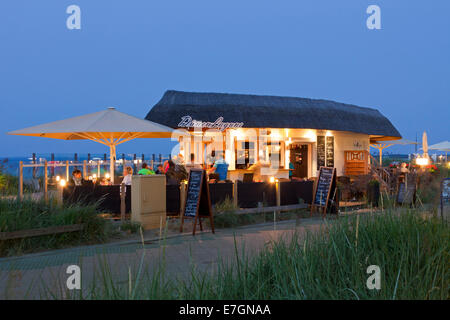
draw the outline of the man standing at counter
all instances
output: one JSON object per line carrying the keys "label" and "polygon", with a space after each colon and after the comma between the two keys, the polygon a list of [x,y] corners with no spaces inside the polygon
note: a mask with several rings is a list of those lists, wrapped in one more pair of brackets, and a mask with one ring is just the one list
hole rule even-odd
{"label": "man standing at counter", "polygon": [[213,166],[208,173],[210,173],[208,174],[214,173],[218,174],[219,178],[219,180],[225,180],[227,179],[227,175],[228,169],[229,164],[227,164],[224,158],[224,153],[225,152],[221,151],[218,154],[218,160],[216,160]]}

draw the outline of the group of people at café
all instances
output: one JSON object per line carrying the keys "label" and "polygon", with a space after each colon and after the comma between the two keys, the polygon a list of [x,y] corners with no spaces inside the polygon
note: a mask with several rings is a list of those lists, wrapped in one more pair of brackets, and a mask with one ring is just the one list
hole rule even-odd
{"label": "group of people at caf\u00e9", "polygon": [[[195,157],[192,153],[189,163],[185,163],[182,155],[180,154],[172,160],[166,160],[163,164],[159,164],[154,171],[147,163],[142,163],[142,168],[138,171],[137,175],[145,175],[164,174],[166,177],[167,184],[179,184],[182,180],[187,180],[191,169],[205,169],[211,182],[214,181],[222,181],[227,179],[228,164],[226,162],[220,155],[217,160],[210,166],[195,163]],[[123,182],[127,185],[131,185],[131,183],[133,172],[133,167],[127,166],[124,171],[124,177]]]}
{"label": "group of people at caf\u00e9", "polygon": [[[189,162],[185,163],[181,154],[176,157],[172,160],[167,160],[162,164],[157,165],[156,169],[150,167],[147,163],[143,163],[140,170],[136,173],[139,175],[147,175],[164,174],[166,177],[167,184],[179,184],[182,180],[187,180],[191,169],[202,169],[206,170],[210,182],[224,181],[227,179],[228,165],[225,160],[223,154],[218,154],[217,160],[215,160],[213,164],[207,165],[203,165],[196,163],[194,154],[192,154]],[[82,172],[76,168],[72,173],[72,178],[69,184],[76,186],[81,186],[87,183],[92,183],[92,181],[82,179]],[[124,169],[124,176],[122,182],[126,185],[131,185],[134,172],[133,168],[127,165]]]}

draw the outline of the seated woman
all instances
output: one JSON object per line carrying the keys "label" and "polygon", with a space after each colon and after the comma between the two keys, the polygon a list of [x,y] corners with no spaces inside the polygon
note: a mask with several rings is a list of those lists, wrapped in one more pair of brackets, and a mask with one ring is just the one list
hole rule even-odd
{"label": "seated woman", "polygon": [[84,184],[84,180],[83,180],[81,171],[77,169],[75,169],[72,173],[72,179],[67,183],[71,186],[81,186]]}
{"label": "seated woman", "polygon": [[183,165],[176,165],[172,160],[168,160],[168,168],[166,172],[166,178],[167,184],[180,184],[181,180],[185,180],[189,177],[188,176],[187,172]]}
{"label": "seated woman", "polygon": [[124,183],[126,185],[131,185],[132,179],[133,171],[132,167],[128,166],[126,166],[124,172],[124,177],[122,183]]}

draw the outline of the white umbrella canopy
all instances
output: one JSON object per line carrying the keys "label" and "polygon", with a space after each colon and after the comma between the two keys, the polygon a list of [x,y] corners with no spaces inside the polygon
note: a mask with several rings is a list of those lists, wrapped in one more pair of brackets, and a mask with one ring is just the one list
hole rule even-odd
{"label": "white umbrella canopy", "polygon": [[371,143],[370,146],[379,150],[379,161],[381,167],[382,161],[382,153],[383,149],[387,148],[393,145],[410,145],[417,144],[419,143],[410,140],[404,139],[398,139],[400,140],[390,141],[383,141],[383,143],[377,142],[379,143]]}
{"label": "white umbrella canopy", "polygon": [[110,147],[110,171],[112,182],[114,182],[114,167],[116,156],[116,146],[120,144],[136,138],[170,138],[172,134],[173,129],[169,127],[156,123],[138,118],[118,111],[114,108],[109,108],[102,111],[40,125],[10,132],[7,134],[14,135],[33,136],[67,140],[81,140],[79,139],[91,140],[106,145]]}
{"label": "white umbrella canopy", "polygon": [[436,150],[441,151],[450,152],[450,142],[448,141],[442,141],[442,142],[428,146],[428,149],[431,150]]}

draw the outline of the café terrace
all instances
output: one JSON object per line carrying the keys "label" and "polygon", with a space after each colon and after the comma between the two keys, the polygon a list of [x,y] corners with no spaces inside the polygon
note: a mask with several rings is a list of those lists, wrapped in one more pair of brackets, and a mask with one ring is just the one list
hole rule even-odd
{"label": "caf\u00e9 terrace", "polygon": [[183,92],[170,90],[166,92],[159,102],[148,112],[146,119],[185,132],[178,136],[180,154],[188,164],[193,153],[195,163],[208,164],[214,161],[215,151],[225,150],[225,160],[228,164],[228,179],[233,181],[242,179],[254,163],[260,162],[265,169],[265,174],[279,179],[289,178],[289,163],[294,166],[293,175],[294,179],[310,179],[316,177],[320,166],[336,168],[337,176],[368,174],[370,162],[369,149],[370,144],[382,141],[401,139],[401,135],[388,119],[375,109],[356,106],[327,100],[289,97],[238,94]]}

